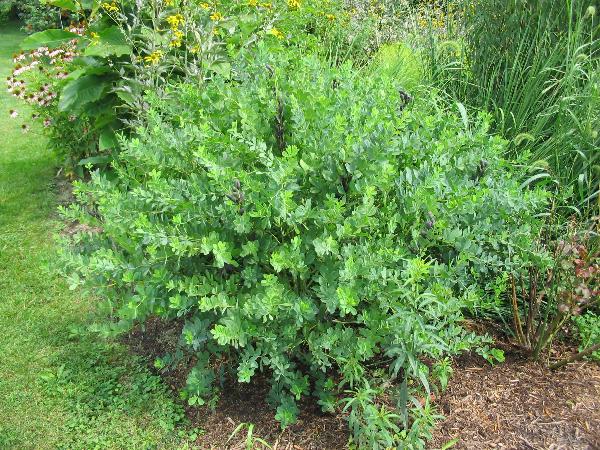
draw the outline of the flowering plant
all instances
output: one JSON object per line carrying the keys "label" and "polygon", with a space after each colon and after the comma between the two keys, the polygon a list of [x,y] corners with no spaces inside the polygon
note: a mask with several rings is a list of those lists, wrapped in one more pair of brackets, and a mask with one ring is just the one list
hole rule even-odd
{"label": "flowering plant", "polygon": [[[48,0],[49,4],[59,6],[73,15],[86,18],[80,24],[64,29],[52,29],[34,34],[24,41],[23,48],[31,52],[17,55],[13,75],[7,82],[12,93],[42,108],[35,113],[43,122],[55,148],[60,151],[70,174],[83,175],[83,168],[90,165],[105,165],[111,161],[117,148],[117,134],[128,132],[145,109],[144,93],[150,91],[160,95],[168,84],[176,80],[186,80],[201,85],[216,75],[232,76],[230,60],[241,50],[262,42],[276,50],[288,45],[311,45],[306,30],[318,23],[330,24],[332,15],[322,11],[334,11],[335,3],[328,4],[327,9],[317,9],[314,2],[296,0],[271,3],[253,1],[217,3],[173,0],[66,1]],[[35,76],[20,77],[25,72],[30,72],[35,66],[37,70]]]}

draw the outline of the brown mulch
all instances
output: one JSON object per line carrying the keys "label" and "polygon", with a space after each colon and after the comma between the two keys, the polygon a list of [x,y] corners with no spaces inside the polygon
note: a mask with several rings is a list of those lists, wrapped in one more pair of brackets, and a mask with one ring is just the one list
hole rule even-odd
{"label": "brown mulch", "polygon": [[[445,393],[435,401],[437,408],[446,418],[436,426],[429,448],[439,449],[449,442],[457,440],[452,449],[530,449],[567,450],[600,449],[600,365],[590,362],[577,362],[555,371],[550,371],[535,363],[528,361],[506,344],[498,344],[506,350],[507,362],[492,367],[480,358],[472,355],[465,355],[455,360],[453,376]],[[243,449],[247,430],[243,429],[228,442],[231,435],[239,424],[254,423],[253,435],[262,438],[278,450],[336,450],[346,448],[349,433],[345,418],[340,415],[324,415],[314,403],[309,401],[301,405],[299,422],[282,433],[267,402],[268,384],[264,378],[247,385],[226,379],[216,408],[187,408],[186,413],[192,425],[204,431],[196,443],[201,449]],[[153,318],[146,325],[144,330],[138,328],[123,339],[134,351],[152,361],[166,352],[174,351],[183,323],[169,324]],[[163,374],[165,380],[176,393],[184,386],[187,371],[193,364],[193,360],[183,367]],[[569,349],[561,349],[562,354]]]}
{"label": "brown mulch", "polygon": [[508,354],[506,362],[492,367],[468,356],[459,358],[447,390],[437,403],[440,411],[447,418],[437,425],[430,448],[440,448],[446,443],[454,439],[459,440],[453,449],[548,449],[557,450],[600,449],[600,368],[596,363],[580,362],[571,364],[562,369],[551,371],[524,359],[517,354]]}

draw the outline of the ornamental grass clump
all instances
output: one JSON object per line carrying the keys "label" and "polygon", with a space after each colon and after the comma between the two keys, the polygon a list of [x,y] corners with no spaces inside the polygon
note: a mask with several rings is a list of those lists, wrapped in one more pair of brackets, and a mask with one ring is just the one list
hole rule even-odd
{"label": "ornamental grass clump", "polygon": [[[85,223],[85,232],[75,235],[66,255],[68,276],[73,287],[85,283],[105,298],[115,313],[114,330],[125,330],[152,317],[183,321],[182,346],[196,358],[184,394],[190,404],[203,404],[215,398],[221,377],[228,374],[247,384],[260,372],[272,381],[270,396],[277,420],[285,427],[297,421],[298,401],[312,397],[326,411],[345,410],[358,448],[384,448],[402,444],[423,447],[431,417],[428,392],[439,383],[426,364],[484,344],[486,340],[462,328],[463,310],[486,307],[488,289],[500,274],[527,260],[538,223],[533,216],[546,200],[540,190],[522,190],[502,156],[506,142],[488,135],[486,117],[470,120],[466,115],[441,109],[432,94],[408,93],[388,75],[365,76],[348,64],[333,68],[314,58],[286,52],[274,53],[261,46],[234,65],[232,78],[216,78],[201,88],[180,83],[160,99],[150,96],[147,124],[137,130],[137,137],[124,141],[112,173],[95,174],[90,182],[76,184],[78,204],[65,212],[65,217]],[[176,356],[159,360],[159,366],[178,363]]]}

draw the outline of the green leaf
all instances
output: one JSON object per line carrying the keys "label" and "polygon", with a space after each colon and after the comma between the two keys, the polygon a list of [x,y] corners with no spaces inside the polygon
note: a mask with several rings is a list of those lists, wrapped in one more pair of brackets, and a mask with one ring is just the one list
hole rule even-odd
{"label": "green leaf", "polygon": [[445,444],[442,446],[440,450],[448,450],[456,445],[459,441],[460,440],[456,438],[449,441]]}
{"label": "green leaf", "polygon": [[127,43],[124,35],[121,29],[116,26],[112,26],[98,33],[98,42],[93,42],[86,48],[85,53],[86,56],[93,56],[106,57],[111,55],[120,56],[131,53],[131,48]]}
{"label": "green leaf", "polygon": [[346,286],[339,286],[336,291],[338,296],[340,311],[343,318],[347,314],[357,315],[356,307],[359,303],[359,299],[355,291],[352,287]]}
{"label": "green leaf", "polygon": [[76,11],[80,9],[80,5],[76,2],[73,0],[42,0],[41,3],[44,4],[57,7],[68,10],[72,11]]}
{"label": "green leaf", "polygon": [[85,75],[67,84],[61,93],[59,104],[59,111],[81,111],[83,106],[88,103],[96,101],[100,99],[108,84],[101,77],[94,75]]}
{"label": "green leaf", "polygon": [[529,178],[523,182],[520,186],[521,190],[541,179],[550,178],[551,176],[550,174],[546,173],[539,173]]}
{"label": "green leaf", "polygon": [[405,373],[401,384],[399,390],[399,394],[397,402],[397,405],[396,405],[400,412],[405,429],[408,423],[408,410],[407,406],[408,402],[408,388],[407,383],[408,381],[407,374]]}
{"label": "green leaf", "polygon": [[107,155],[98,155],[100,156],[95,156],[83,159],[78,162],[78,165],[83,166],[85,166],[89,164],[94,165],[108,164],[113,158],[111,156]]}
{"label": "green leaf", "polygon": [[51,48],[59,47],[61,45],[73,39],[80,39],[79,35],[64,30],[56,29],[51,29],[36,33],[35,33],[25,38],[21,44],[21,49],[26,50],[32,50],[44,46]]}
{"label": "green leaf", "polygon": [[469,121],[467,112],[465,107],[462,103],[458,102],[456,102],[458,108],[465,128],[465,130],[469,130]]}
{"label": "green leaf", "polygon": [[99,6],[101,2],[97,0],[81,0],[81,6],[85,9],[91,10],[98,7]]}
{"label": "green leaf", "polygon": [[118,145],[118,141],[114,132],[112,129],[106,129],[100,134],[99,141],[99,150],[101,151],[114,148]]}
{"label": "green leaf", "polygon": [[290,425],[296,424],[298,418],[299,410],[296,404],[292,398],[287,396],[281,399],[281,404],[277,408],[275,419],[280,422],[282,429],[286,429]]}

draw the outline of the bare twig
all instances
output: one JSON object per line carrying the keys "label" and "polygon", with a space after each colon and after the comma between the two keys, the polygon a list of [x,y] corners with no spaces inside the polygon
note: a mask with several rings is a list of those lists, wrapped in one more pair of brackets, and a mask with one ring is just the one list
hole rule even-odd
{"label": "bare twig", "polygon": [[600,349],[600,342],[594,345],[574,354],[569,357],[554,363],[550,365],[550,369],[557,369],[566,365],[572,362],[578,361],[587,356]]}

